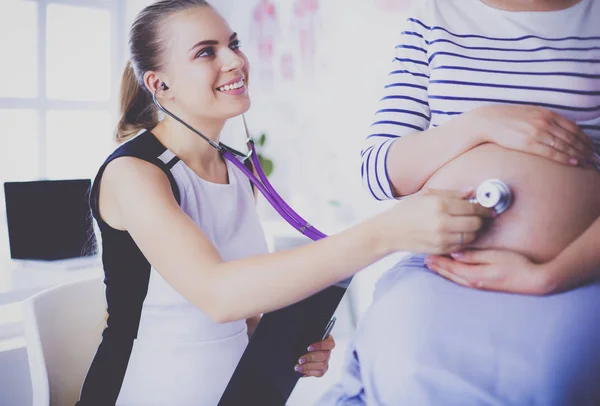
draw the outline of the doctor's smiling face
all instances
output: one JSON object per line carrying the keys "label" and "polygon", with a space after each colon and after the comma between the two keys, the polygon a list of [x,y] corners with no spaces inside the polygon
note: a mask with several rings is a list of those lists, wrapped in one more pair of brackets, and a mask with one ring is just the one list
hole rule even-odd
{"label": "doctor's smiling face", "polygon": [[210,6],[197,6],[171,14],[160,22],[159,26],[163,52],[160,70],[146,73],[144,79],[147,84],[164,82],[169,88],[165,91],[159,91],[160,99],[163,104],[188,117],[194,117],[202,120],[223,121],[246,112],[251,105],[246,85],[248,77],[248,60],[240,48],[240,41],[220,14]]}

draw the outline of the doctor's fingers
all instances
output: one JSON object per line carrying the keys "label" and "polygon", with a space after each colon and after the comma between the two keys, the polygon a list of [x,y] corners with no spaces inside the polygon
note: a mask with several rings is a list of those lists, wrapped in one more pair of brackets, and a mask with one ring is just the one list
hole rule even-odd
{"label": "doctor's fingers", "polygon": [[310,371],[323,371],[327,369],[328,367],[328,362],[313,362],[311,363],[303,364],[302,367],[302,371],[303,373],[307,373]]}
{"label": "doctor's fingers", "polygon": [[450,199],[446,201],[446,209],[447,213],[456,216],[472,216],[493,218],[497,216],[494,210],[490,208],[486,208],[477,203],[473,203],[467,200],[455,199]]}
{"label": "doctor's fingers", "polygon": [[[477,234],[474,232],[455,232],[457,233],[452,233],[448,235],[446,241],[449,247],[463,247],[473,242],[477,238]],[[449,252],[453,252],[452,250]]]}
{"label": "doctor's fingers", "polygon": [[308,347],[308,351],[325,350],[333,350],[335,347],[335,341],[333,337],[333,335],[329,334],[326,338],[318,342],[314,343]]}
{"label": "doctor's fingers", "polygon": [[324,376],[327,373],[328,369],[327,367],[325,370],[321,371],[309,371],[300,378],[306,378],[311,377],[320,378]]}
{"label": "doctor's fingers", "polygon": [[484,220],[480,217],[474,216],[448,216],[440,225],[440,231],[454,233],[473,233],[478,231],[482,228],[484,224]]}
{"label": "doctor's fingers", "polygon": [[[303,377],[323,377],[328,370],[329,366],[327,363],[323,363],[325,364],[317,365],[313,365],[311,369],[306,368],[301,370],[295,370],[304,374]],[[305,364],[307,365],[303,365],[303,367],[305,367],[310,364]]]}
{"label": "doctor's fingers", "polygon": [[448,236],[447,243],[448,249],[445,251],[449,253],[461,251],[463,249],[468,245],[476,240],[477,236],[476,232],[456,232],[458,233],[453,233]]}
{"label": "doctor's fingers", "polygon": [[474,189],[470,188],[462,190],[458,190],[438,189],[428,187],[424,187],[419,194],[426,196],[434,196],[441,199],[458,199],[463,200],[474,196]]}
{"label": "doctor's fingers", "polygon": [[329,360],[330,356],[330,351],[317,351],[306,354],[299,358],[298,363],[300,365],[302,365],[313,362],[326,362]]}

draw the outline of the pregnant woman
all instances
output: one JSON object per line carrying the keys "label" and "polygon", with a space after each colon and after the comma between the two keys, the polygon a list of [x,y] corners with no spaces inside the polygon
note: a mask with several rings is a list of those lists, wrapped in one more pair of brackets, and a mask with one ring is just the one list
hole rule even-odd
{"label": "pregnant woman", "polygon": [[322,405],[600,405],[600,283],[596,282],[600,265],[600,174],[597,168],[600,133],[600,2],[592,0],[427,0],[415,11],[403,33],[363,156],[363,181],[376,199],[402,198],[425,188],[471,188],[492,177],[508,183],[514,195],[512,206],[475,235],[464,234],[462,250],[448,257],[412,254],[383,276],[377,285],[374,303],[361,322],[342,381],[324,397]]}

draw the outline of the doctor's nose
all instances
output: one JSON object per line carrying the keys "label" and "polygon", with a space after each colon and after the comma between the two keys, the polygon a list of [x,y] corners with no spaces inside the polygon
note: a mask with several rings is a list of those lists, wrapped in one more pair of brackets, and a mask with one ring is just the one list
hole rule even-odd
{"label": "doctor's nose", "polygon": [[222,71],[229,71],[241,69],[245,65],[244,59],[234,52],[230,51],[225,55],[223,56],[223,60]]}

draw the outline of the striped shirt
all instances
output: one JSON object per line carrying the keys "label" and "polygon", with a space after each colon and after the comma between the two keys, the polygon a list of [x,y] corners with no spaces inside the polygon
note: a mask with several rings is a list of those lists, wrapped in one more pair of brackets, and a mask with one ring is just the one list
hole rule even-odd
{"label": "striped shirt", "polygon": [[594,142],[596,150],[600,152],[600,0],[584,0],[564,10],[545,12],[512,12],[495,9],[478,0],[424,0],[407,20],[395,50],[395,56],[363,150],[361,173],[365,187],[378,200],[394,198],[387,168],[388,151],[393,142],[400,137],[444,124],[455,116],[486,104],[534,105],[550,109],[577,123]]}

